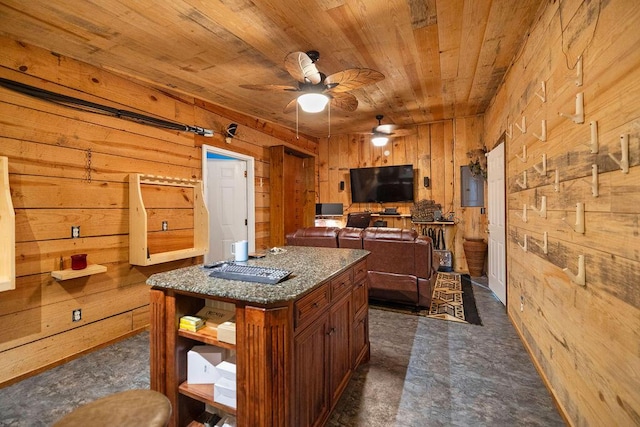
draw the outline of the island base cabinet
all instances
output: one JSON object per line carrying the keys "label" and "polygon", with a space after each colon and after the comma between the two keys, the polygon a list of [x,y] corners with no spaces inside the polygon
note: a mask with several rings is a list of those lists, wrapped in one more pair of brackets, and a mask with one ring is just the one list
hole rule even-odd
{"label": "island base cabinet", "polygon": [[[150,335],[151,389],[164,393],[171,402],[173,412],[168,426],[200,427],[203,414],[207,408],[212,407],[219,412],[237,416],[237,427],[308,426],[321,426],[325,424],[358,364],[368,358],[368,304],[361,286],[355,293],[353,264],[337,275],[322,280],[308,292],[295,299],[276,302],[264,306],[239,300],[231,300],[199,293],[153,286],[150,292]],[[216,345],[235,355],[237,380],[237,409],[215,402],[212,385],[187,383],[187,354],[195,345]],[[236,344],[217,341],[217,335],[202,331],[192,332],[178,329],[181,316],[195,314],[207,304],[231,304],[235,306]]]}

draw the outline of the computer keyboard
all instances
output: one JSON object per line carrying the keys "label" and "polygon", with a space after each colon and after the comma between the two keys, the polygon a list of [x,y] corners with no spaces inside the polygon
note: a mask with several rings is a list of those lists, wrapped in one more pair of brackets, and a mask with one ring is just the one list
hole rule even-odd
{"label": "computer keyboard", "polygon": [[211,268],[209,276],[219,278],[267,284],[276,284],[288,277],[292,273],[286,270],[268,267],[253,266],[241,265],[229,263],[230,264],[224,264]]}

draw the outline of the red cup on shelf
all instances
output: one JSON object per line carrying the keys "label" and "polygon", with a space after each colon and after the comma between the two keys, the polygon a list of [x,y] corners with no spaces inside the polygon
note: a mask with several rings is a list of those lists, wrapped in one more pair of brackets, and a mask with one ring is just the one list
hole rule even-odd
{"label": "red cup on shelf", "polygon": [[87,254],[78,254],[74,255],[71,255],[71,266],[72,270],[81,270],[86,268],[87,266],[87,262],[86,260]]}

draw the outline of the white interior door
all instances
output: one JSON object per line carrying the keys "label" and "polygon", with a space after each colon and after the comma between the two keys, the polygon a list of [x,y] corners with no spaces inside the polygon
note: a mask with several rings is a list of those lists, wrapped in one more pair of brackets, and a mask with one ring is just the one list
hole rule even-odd
{"label": "white interior door", "polygon": [[505,144],[502,142],[487,154],[488,160],[487,165],[488,197],[487,195],[489,237],[488,244],[488,280],[490,288],[502,303],[506,305],[506,247],[505,243],[506,237],[506,228],[505,224],[506,212],[505,181]]}
{"label": "white interior door", "polygon": [[[205,198],[209,214],[209,249],[204,259],[206,263],[231,258],[230,250],[231,242],[241,240],[248,240],[249,252],[255,252],[256,245],[255,238],[255,161],[253,157],[205,144],[202,148],[202,170]],[[259,183],[262,187],[262,178]]]}
{"label": "white interior door", "polygon": [[209,158],[207,162],[208,166],[207,186],[208,190],[207,203],[210,215],[209,220],[210,246],[208,255],[205,261],[209,262],[231,258],[231,242],[248,239],[247,224],[246,162],[232,159]]}

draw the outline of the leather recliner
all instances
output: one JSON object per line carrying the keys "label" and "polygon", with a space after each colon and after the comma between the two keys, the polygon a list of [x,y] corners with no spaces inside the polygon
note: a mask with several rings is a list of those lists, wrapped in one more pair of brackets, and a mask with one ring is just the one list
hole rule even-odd
{"label": "leather recliner", "polygon": [[372,252],[367,259],[369,286],[369,298],[374,299],[388,301],[428,308],[430,306],[433,286],[437,275],[434,262],[433,246],[430,238],[425,236],[419,236],[415,230],[380,227],[369,227],[363,231],[363,249]]}

